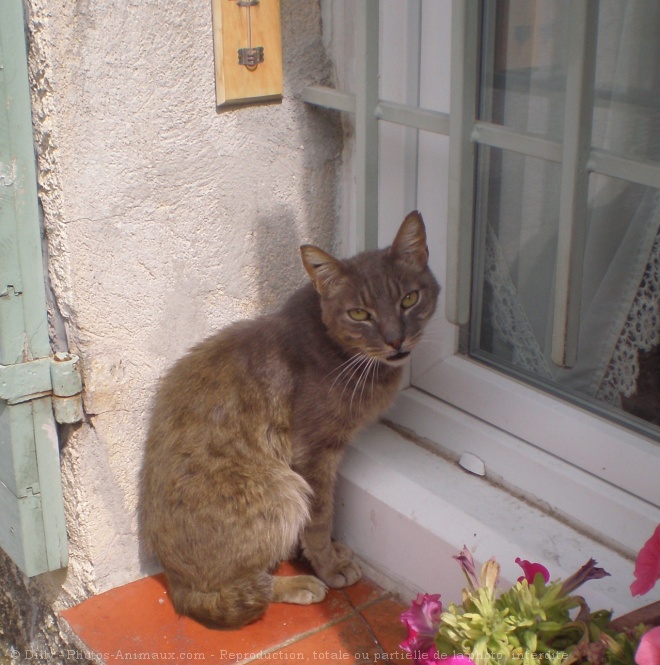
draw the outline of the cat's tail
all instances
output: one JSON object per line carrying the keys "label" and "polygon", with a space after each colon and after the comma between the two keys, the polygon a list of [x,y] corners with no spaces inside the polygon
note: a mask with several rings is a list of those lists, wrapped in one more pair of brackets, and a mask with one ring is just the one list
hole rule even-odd
{"label": "cat's tail", "polygon": [[180,614],[189,616],[208,627],[223,629],[236,629],[254,621],[263,615],[271,599],[273,591],[273,577],[264,572],[249,578],[238,578],[214,591],[204,591],[193,589],[168,576],[170,596],[176,611]]}

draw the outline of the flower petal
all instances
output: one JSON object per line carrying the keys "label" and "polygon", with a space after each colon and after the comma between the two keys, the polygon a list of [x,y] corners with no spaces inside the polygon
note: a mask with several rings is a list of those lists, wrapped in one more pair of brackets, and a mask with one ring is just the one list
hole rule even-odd
{"label": "flower petal", "polygon": [[491,558],[483,565],[480,578],[482,587],[484,587],[494,591],[495,588],[499,579],[500,566],[494,558]]}
{"label": "flower petal", "polygon": [[465,545],[459,554],[452,557],[457,560],[460,564],[469,584],[473,590],[479,587],[480,583],[477,574],[473,558],[471,553]]}
{"label": "flower petal", "polygon": [[541,574],[546,585],[550,579],[550,573],[546,567],[539,563],[532,563],[527,560],[523,560],[519,557],[514,560],[523,570],[524,575],[518,578],[518,583],[526,579],[529,584],[533,584],[537,574]]}
{"label": "flower petal", "polygon": [[439,627],[442,610],[442,605],[439,594],[418,594],[417,598],[412,602],[410,608],[401,614],[401,622],[408,628],[408,635],[406,640],[400,644],[401,648],[409,653],[416,652],[433,652],[432,646]]}
{"label": "flower petal", "polygon": [[635,655],[635,662],[638,665],[658,665],[660,662],[660,626],[656,626],[643,634]]}
{"label": "flower petal", "polygon": [[660,579],[660,525],[657,526],[653,534],[641,549],[637,558],[634,571],[635,581],[631,584],[630,589],[633,596],[642,595],[646,593],[653,588],[658,579]]}
{"label": "flower petal", "polygon": [[596,567],[597,562],[592,558],[575,573],[565,580],[562,585],[561,590],[562,595],[568,595],[573,591],[586,582],[595,579],[599,579],[611,575],[602,568]]}

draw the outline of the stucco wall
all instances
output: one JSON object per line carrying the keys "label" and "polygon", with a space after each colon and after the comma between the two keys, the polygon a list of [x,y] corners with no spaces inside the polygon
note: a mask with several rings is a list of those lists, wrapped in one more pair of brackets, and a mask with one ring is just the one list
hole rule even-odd
{"label": "stucco wall", "polygon": [[238,108],[216,113],[210,0],[92,2],[88,0],[28,0],[30,59],[40,190],[55,314],[63,318],[55,345],[67,345],[83,359],[85,423],[62,431],[62,467],[71,555],[69,570],[45,581],[54,607],[129,581],[149,571],[149,563],[141,560],[136,533],[136,488],[146,424],[155,384],[165,369],[191,345],[225,323],[269,309],[305,279],[296,249],[308,241],[331,249],[336,238],[336,172],[341,158],[342,136],[337,115],[306,107],[300,98],[304,85],[330,82],[331,72],[321,37],[321,13],[318,0],[281,0],[285,84],[282,104]]}

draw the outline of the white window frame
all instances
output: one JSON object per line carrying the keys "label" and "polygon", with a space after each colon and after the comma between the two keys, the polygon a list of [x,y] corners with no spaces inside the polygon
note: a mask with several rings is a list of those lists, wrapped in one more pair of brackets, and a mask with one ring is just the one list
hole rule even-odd
{"label": "white window frame", "polygon": [[[437,219],[427,217],[433,265],[443,285],[444,310],[438,313],[432,334],[441,340],[433,347],[420,347],[413,360],[410,386],[403,391],[389,419],[426,439],[454,459],[469,451],[483,459],[489,477],[631,557],[660,522],[660,447],[657,442],[461,355],[458,349],[459,326],[468,321],[472,255],[474,160],[477,143],[498,147],[562,163],[566,175],[561,204],[568,213],[560,233],[562,243],[576,247],[583,241],[581,189],[576,185],[591,171],[659,187],[660,167],[639,164],[594,150],[578,151],[571,146],[581,146],[589,132],[585,124],[567,122],[564,145],[476,120],[476,86],[478,61],[479,1],[454,0],[451,4],[451,95],[449,112],[424,109],[424,86],[418,89],[418,103],[395,103],[379,98],[379,63],[388,58],[379,48],[379,0],[355,1],[355,95],[317,86],[305,90],[305,101],[355,114],[356,213],[351,229],[349,251],[374,247],[378,241],[389,242],[397,217],[381,205],[390,188],[378,153],[388,149],[382,131],[392,123],[448,137],[446,208]],[[596,2],[589,0],[571,2],[574,56],[568,76],[569,104],[588,105],[583,82],[593,64],[593,40],[583,38]],[[574,344],[576,282],[568,261],[558,270],[565,278],[556,303],[557,329],[570,333],[555,335],[554,354],[556,360],[570,365]],[[426,199],[432,210],[443,196],[417,185],[416,204],[426,215]],[[424,159],[425,142],[418,146],[417,163]],[[449,2],[434,2],[448,14]],[[405,3],[413,15],[420,3]],[[431,26],[442,40],[442,26]],[[387,166],[397,177],[397,167]]]}

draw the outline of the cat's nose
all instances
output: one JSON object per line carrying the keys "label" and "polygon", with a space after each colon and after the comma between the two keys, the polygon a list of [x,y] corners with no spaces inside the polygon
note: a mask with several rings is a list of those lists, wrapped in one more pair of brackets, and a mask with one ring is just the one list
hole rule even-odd
{"label": "cat's nose", "polygon": [[395,351],[400,351],[403,344],[404,340],[403,338],[399,338],[392,341],[388,341],[388,345],[392,347]]}

